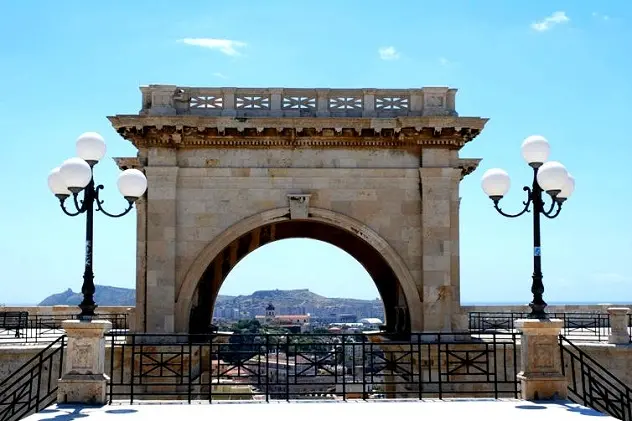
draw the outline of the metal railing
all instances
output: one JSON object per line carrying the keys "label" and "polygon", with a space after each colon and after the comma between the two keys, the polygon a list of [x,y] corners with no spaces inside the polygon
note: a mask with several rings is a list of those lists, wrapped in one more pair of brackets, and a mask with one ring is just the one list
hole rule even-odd
{"label": "metal railing", "polygon": [[0,421],[17,421],[56,402],[57,398],[57,383],[62,374],[64,351],[66,340],[65,335],[59,337],[0,383]]}
{"label": "metal railing", "polygon": [[[7,344],[32,343],[48,343],[56,341],[59,337],[65,334],[62,328],[62,321],[72,319],[77,319],[78,315],[76,314],[67,315],[53,314],[48,315],[44,314],[29,315],[20,328],[4,329],[0,328],[0,345]],[[109,313],[107,314],[96,314],[95,319],[107,320],[112,323],[112,329],[116,334],[126,332],[128,328],[128,315],[125,313]]]}
{"label": "metal railing", "polygon": [[324,398],[335,399],[428,398],[469,397],[516,398],[520,395],[517,377],[515,334],[501,338],[494,336],[486,340],[468,339],[456,342],[452,336],[433,333],[414,334],[410,339],[390,339],[379,335],[345,334],[220,334],[214,335],[169,335],[129,334],[124,344],[120,344],[120,336],[109,335],[109,340],[117,352],[110,355],[108,393],[110,401],[117,400],[170,399],[187,401],[248,400],[289,400]]}
{"label": "metal railing", "polygon": [[[610,331],[610,321],[609,314],[595,313],[574,313],[556,312],[548,314],[550,318],[561,319],[564,323],[562,332],[564,336],[568,337],[574,341],[581,342],[607,342]],[[471,334],[480,337],[490,334],[501,335],[509,333],[510,334],[517,332],[515,324],[516,320],[527,318],[528,313],[516,312],[469,312],[469,330]],[[632,327],[632,318],[630,318],[629,327]]]}
{"label": "metal railing", "polygon": [[571,342],[568,338],[561,335],[559,339],[563,373],[567,376],[569,383],[568,389],[569,393],[569,399],[577,403],[607,414],[624,421],[632,421],[632,389],[612,374],[584,351]]}

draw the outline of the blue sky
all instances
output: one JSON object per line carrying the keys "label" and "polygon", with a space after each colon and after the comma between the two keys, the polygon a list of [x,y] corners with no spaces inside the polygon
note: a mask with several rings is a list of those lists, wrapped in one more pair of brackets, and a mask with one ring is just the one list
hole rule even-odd
{"label": "blue sky", "polygon": [[[632,223],[628,214],[632,203],[632,177],[629,169],[632,139],[628,126],[632,93],[632,3],[625,1],[343,1],[244,1],[239,3],[204,1],[32,1],[0,2],[0,80],[4,81],[0,100],[3,194],[0,200],[0,303],[33,303],[65,288],[81,289],[84,219],[63,216],[45,183],[48,172],[74,153],[74,139],[84,131],[99,131],[108,141],[108,158],[97,166],[96,178],[106,185],[106,205],[114,212],[126,206],[114,187],[118,170],[109,157],[135,155],[135,149],[115,133],[105,116],[137,112],[141,106],[138,85],[160,83],[195,86],[394,87],[448,86],[458,88],[457,109],[462,116],[482,116],[491,118],[483,134],[462,150],[461,157],[484,157],[481,167],[461,184],[461,266],[462,300],[470,302],[526,302],[530,299],[531,251],[531,220],[527,217],[509,221],[497,214],[480,188],[480,177],[487,168],[502,166],[512,175],[512,190],[503,203],[506,210],[519,209],[523,184],[530,182],[530,170],[520,157],[520,143],[527,135],[542,134],[550,140],[553,159],[562,161],[576,178],[577,187],[559,219],[543,222],[543,267],[548,301],[632,302]],[[323,295],[374,298],[377,293],[370,279],[356,261],[330,246],[303,240],[289,240],[264,247],[244,259],[226,281],[222,293],[248,293],[256,289],[309,288]],[[95,268],[97,284],[134,287],[135,216],[112,220],[97,214],[95,225]]]}

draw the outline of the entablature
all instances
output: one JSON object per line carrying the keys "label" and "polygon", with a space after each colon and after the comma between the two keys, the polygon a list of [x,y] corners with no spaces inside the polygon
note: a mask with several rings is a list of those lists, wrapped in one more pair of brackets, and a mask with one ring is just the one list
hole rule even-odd
{"label": "entablature", "polygon": [[283,117],[279,118],[267,117],[244,118],[190,116],[151,116],[119,115],[108,118],[118,133],[139,148],[154,147],[180,148],[191,147],[243,147],[247,148],[268,147],[348,147],[391,148],[417,146],[433,146],[458,149],[478,135],[488,119],[473,117],[438,117],[355,118]]}

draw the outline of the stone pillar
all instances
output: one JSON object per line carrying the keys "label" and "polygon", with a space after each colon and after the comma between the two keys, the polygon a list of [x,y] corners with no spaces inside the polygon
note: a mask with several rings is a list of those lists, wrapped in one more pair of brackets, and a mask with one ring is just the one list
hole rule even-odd
{"label": "stone pillar", "polygon": [[174,101],[174,95],[177,87],[174,85],[150,85],[151,97],[151,107],[148,111],[149,115],[166,116],[176,115],[176,111]]}
{"label": "stone pillar", "polygon": [[178,169],[175,150],[165,149],[150,150],[148,166],[144,167],[148,182],[147,201],[146,266],[146,278],[145,315],[146,331],[152,333],[173,333],[175,328],[176,258],[176,222],[177,187]]}
{"label": "stone pillar", "polygon": [[568,381],[562,373],[562,363],[559,348],[559,335],[563,327],[563,321],[559,319],[541,320],[535,319],[516,320],[516,326],[521,332],[521,364],[522,370],[517,377],[521,384],[522,399],[529,400],[554,400],[567,398]]}
{"label": "stone pillar", "polygon": [[453,317],[458,308],[455,304],[458,294],[458,275],[452,271],[458,270],[458,247],[458,229],[451,225],[459,223],[456,217],[458,210],[458,183],[460,179],[460,170],[442,165],[449,165],[451,151],[438,149],[422,151],[422,163],[429,166],[420,168],[422,212],[422,244],[423,256],[422,266],[424,331],[452,332]]}
{"label": "stone pillar", "polygon": [[110,330],[112,326],[111,322],[103,320],[84,321],[76,320],[67,320],[62,322],[62,326],[66,333],[68,342],[65,357],[63,374],[58,383],[57,403],[76,403],[97,405],[106,404],[107,382],[109,378],[105,373],[105,341],[104,334]]}
{"label": "stone pillar", "polygon": [[146,194],[136,201],[137,220],[136,239],[137,243],[136,252],[136,291],[135,310],[132,318],[134,326],[129,328],[134,332],[145,332],[145,308],[146,298],[145,294],[146,290],[147,275],[147,244],[146,240],[147,226],[147,205]]}
{"label": "stone pillar", "polygon": [[621,307],[614,307],[606,309],[608,310],[610,322],[610,334],[608,340],[609,344],[629,344],[631,340],[628,330],[628,314],[630,310],[629,308]]}
{"label": "stone pillar", "polygon": [[283,115],[282,104],[282,100],[283,88],[270,88],[269,93],[270,91],[270,116],[277,117],[282,117]]}

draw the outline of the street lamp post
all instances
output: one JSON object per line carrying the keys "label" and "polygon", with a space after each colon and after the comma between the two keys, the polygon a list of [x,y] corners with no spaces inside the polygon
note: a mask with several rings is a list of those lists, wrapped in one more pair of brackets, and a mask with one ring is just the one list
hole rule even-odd
{"label": "street lamp post", "polygon": [[[482,179],[482,187],[485,193],[492,199],[495,209],[502,215],[509,218],[514,218],[532,211],[533,219],[533,270],[531,291],[534,299],[529,304],[531,311],[528,317],[536,319],[547,319],[545,309],[547,305],[543,298],[544,289],[541,265],[541,247],[540,214],[550,219],[556,218],[561,212],[562,205],[570,196],[573,192],[575,187],[575,180],[561,163],[554,161],[547,161],[550,151],[549,142],[543,136],[529,136],[524,141],[521,148],[522,156],[533,169],[533,179],[531,187],[526,186],[522,188],[527,193],[527,199],[523,202],[524,208],[516,214],[505,213],[499,206],[499,201],[503,198],[510,188],[510,177],[503,169],[494,168],[485,172]],[[543,192],[547,193],[551,199],[551,203],[547,206],[544,201]]]}
{"label": "street lamp post", "polygon": [[[119,176],[117,182],[118,189],[127,201],[129,206],[122,212],[117,214],[108,213],[102,206],[104,201],[100,199],[100,192],[105,186],[95,183],[93,176],[93,167],[105,156],[106,148],[104,140],[98,133],[90,132],[81,135],[77,140],[76,145],[77,157],[68,159],[59,167],[52,170],[48,177],[48,184],[50,189],[59,200],[62,211],[67,215],[73,217],[86,213],[85,254],[85,265],[82,289],[83,299],[79,306],[81,310],[79,318],[83,320],[90,320],[95,315],[94,311],[97,306],[94,300],[95,290],[93,268],[93,213],[96,205],[96,210],[110,217],[117,218],[125,215],[130,212],[135,201],[145,193],[147,186],[147,181],[143,173],[136,169],[129,169],[122,172]],[[65,202],[72,195],[75,210],[66,209]],[[79,200],[79,194],[83,189],[83,197]]]}

